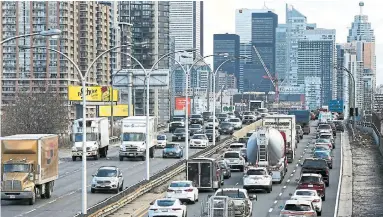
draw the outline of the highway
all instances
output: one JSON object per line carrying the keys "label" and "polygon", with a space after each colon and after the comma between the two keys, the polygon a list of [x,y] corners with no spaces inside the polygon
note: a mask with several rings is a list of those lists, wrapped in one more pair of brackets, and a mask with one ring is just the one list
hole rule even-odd
{"label": "highway", "polygon": [[[35,204],[31,206],[26,203],[21,203],[21,201],[2,201],[1,215],[9,217],[43,217],[47,216],[64,217],[71,217],[80,212],[81,210],[81,161],[71,162],[73,161],[65,160],[59,164],[59,178],[55,182],[54,191],[51,199],[37,199]],[[93,160],[89,159],[87,162],[88,201],[88,208],[96,204],[111,196],[114,193],[100,193],[90,194],[90,186],[93,174],[95,174],[98,168],[102,166],[116,166],[121,169],[124,177],[124,188],[131,186],[145,178],[146,170],[145,161],[129,161],[126,159],[121,163],[118,158],[119,146],[110,146],[107,159]],[[156,149],[155,158],[150,160],[151,166],[151,175],[179,161],[179,159],[162,159],[162,149]],[[189,149],[189,156],[190,156],[202,149]],[[228,136],[221,136],[222,139]],[[166,135],[171,138],[171,134]],[[186,143],[180,143],[184,146]]]}
{"label": "highway", "polygon": [[[287,175],[281,184],[274,184],[272,192],[268,194],[261,191],[256,193],[258,200],[253,202],[253,216],[266,217],[272,217],[279,216],[281,210],[279,206],[283,206],[286,200],[290,198],[289,193],[293,193],[297,185],[296,179],[299,179],[300,169],[298,162],[303,161],[305,157],[309,157],[311,153],[309,150],[311,146],[308,146],[308,142],[315,138],[313,133],[309,135],[305,135],[303,140],[298,144],[297,155],[293,163],[288,165],[288,171]],[[322,212],[322,216],[329,217],[334,216],[334,212],[339,178],[340,170],[340,139],[341,135],[339,132],[336,138],[336,147],[334,150],[334,160],[333,168],[330,172],[330,186],[326,188],[326,200],[323,204]],[[188,205],[188,217],[201,217],[201,210],[206,208],[200,206],[206,203],[208,195],[214,194],[214,192],[200,192],[199,202],[193,205]],[[235,187],[242,187],[242,180],[243,174],[235,171],[230,179],[225,180],[225,187],[233,187],[237,184],[239,185]],[[311,132],[315,132],[315,128],[311,127]]]}

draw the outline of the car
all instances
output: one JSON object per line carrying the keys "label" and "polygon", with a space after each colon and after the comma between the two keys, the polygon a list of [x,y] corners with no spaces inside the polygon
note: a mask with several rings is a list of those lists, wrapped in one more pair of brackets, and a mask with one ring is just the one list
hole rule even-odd
{"label": "car", "polygon": [[189,128],[190,132],[190,134],[191,136],[195,134],[198,134],[203,133],[203,126],[200,124],[191,124]]}
{"label": "car", "polygon": [[173,117],[172,121],[169,124],[169,132],[172,133],[178,128],[182,128],[185,127],[185,118],[181,117]]}
{"label": "car", "polygon": [[224,178],[227,179],[231,177],[231,171],[230,167],[226,161],[224,160],[220,160],[217,162],[220,168]]}
{"label": "car", "polygon": [[[213,129],[206,129],[205,133],[211,143],[213,140]],[[215,130],[215,141],[220,141],[220,135],[219,131]]]}
{"label": "car", "polygon": [[317,192],[316,190],[304,189],[299,189],[301,190],[297,190],[292,194],[288,194],[290,195],[292,200],[305,200],[310,201],[313,205],[316,211],[318,216],[321,216],[322,210],[322,200],[320,196]]}
{"label": "car", "polygon": [[304,173],[303,175],[302,173],[300,179],[295,180],[298,182],[297,189],[309,189],[317,191],[317,192],[322,199],[324,201],[325,201],[326,191],[325,193],[326,187],[322,177],[321,174],[313,173]]}
{"label": "car", "polygon": [[336,128],[337,131],[344,132],[344,129],[345,127],[342,121],[334,121]]}
{"label": "car", "polygon": [[167,136],[164,134],[160,134],[162,135],[158,135],[157,138],[157,143],[156,148],[165,148],[165,147],[167,143]]}
{"label": "car", "polygon": [[217,114],[219,115],[217,116],[219,121],[221,122],[225,122],[229,119],[229,115],[226,113],[219,113],[221,114]]}
{"label": "car", "polygon": [[251,124],[255,122],[257,118],[257,117],[253,115],[244,115],[242,120],[242,124]]}
{"label": "car", "polygon": [[269,194],[272,190],[272,178],[271,174],[266,168],[262,167],[249,167],[244,175],[243,180],[243,188],[250,192],[250,190],[255,190],[259,189],[264,190]]}
{"label": "car", "polygon": [[248,161],[247,156],[247,148],[241,148],[240,151],[241,156],[245,159],[246,163]]}
{"label": "car", "polygon": [[327,124],[319,124],[317,128],[317,133],[325,132],[332,133],[332,129],[330,125],[326,123]]}
{"label": "car", "polygon": [[249,137],[245,136],[247,137],[242,137],[238,138],[238,142],[237,140],[238,143],[244,143],[242,144],[247,145],[247,143],[249,139]]}
{"label": "car", "polygon": [[166,198],[174,198],[178,199],[182,202],[186,201],[191,203],[193,204],[198,201],[199,195],[199,191],[197,190],[199,189],[194,186],[192,181],[185,180],[181,181],[172,181],[169,186],[166,193]]}
{"label": "car", "polygon": [[332,140],[326,139],[318,139],[316,140],[315,140],[314,144],[316,145],[314,146],[321,145],[327,145],[331,150],[333,149],[333,145],[331,141]]}
{"label": "car", "polygon": [[308,173],[314,173],[321,174],[327,188],[329,186],[329,182],[330,176],[329,169],[326,161],[322,159],[312,158],[306,158],[302,164],[301,165],[301,174]]}
{"label": "car", "polygon": [[237,130],[242,128],[242,121],[238,118],[231,118],[227,121],[230,123],[235,127],[233,128]]}
{"label": "car", "polygon": [[148,217],[158,217],[162,216],[162,217],[166,216],[179,217],[186,217],[187,215],[187,209],[186,205],[182,204],[182,203],[179,199],[173,198],[161,198],[163,199],[158,199],[151,203],[148,212]]}
{"label": "car", "polygon": [[208,137],[204,134],[195,134],[191,139],[189,145],[190,148],[205,148],[209,145],[209,141]]}
{"label": "car", "polygon": [[204,121],[208,121],[206,120],[210,119],[210,117],[214,114],[212,112],[206,111],[202,113],[202,114]]}
{"label": "car", "polygon": [[237,118],[236,114],[233,112],[228,112],[228,114],[227,112],[228,116],[229,119],[236,118]]}
{"label": "car", "polygon": [[330,153],[331,155],[332,151],[331,147],[330,147],[326,144],[316,144],[314,148],[313,147],[313,152],[320,151],[326,151]]}
{"label": "car", "polygon": [[330,125],[332,129],[332,133],[335,138],[336,136],[337,131],[336,126],[334,122],[329,122],[329,126]]}
{"label": "car", "polygon": [[225,135],[225,134],[228,135],[232,135],[234,132],[234,128],[232,124],[228,122],[221,122],[219,125],[218,129],[220,133],[220,134]]}
{"label": "car", "polygon": [[172,141],[185,141],[186,137],[186,129],[184,128],[177,128],[174,132],[172,137]]}
{"label": "car", "polygon": [[326,150],[327,151],[314,151],[313,155],[313,159],[314,158],[324,159],[327,163],[329,168],[332,169],[333,165],[333,159],[331,155],[331,152],[330,152]]}
{"label": "car", "polygon": [[244,171],[245,165],[245,160],[241,155],[239,151],[226,151],[223,155],[222,157],[229,165],[231,169],[238,169],[242,172]]}
{"label": "car", "polygon": [[331,141],[332,147],[334,150],[335,146],[335,141],[333,137],[332,133],[321,133],[318,138],[319,139],[327,139]]}
{"label": "car", "polygon": [[247,146],[246,145],[242,143],[233,143],[229,145],[229,150],[232,151],[239,151],[243,148]]}
{"label": "car", "polygon": [[121,171],[118,167],[114,166],[103,166],[98,169],[98,170],[93,176],[92,180],[91,189],[91,193],[95,193],[97,191],[113,191],[116,193],[123,190],[124,179]]}
{"label": "car", "polygon": [[299,136],[300,139],[303,139],[304,133],[302,127],[300,125],[296,125],[296,131]]}
{"label": "car", "polygon": [[256,131],[254,130],[251,131],[246,133],[246,137],[250,138]]}
{"label": "car", "polygon": [[304,124],[303,131],[305,135],[309,135],[311,131],[310,127],[307,123],[305,126]]}
{"label": "car", "polygon": [[282,209],[280,213],[280,217],[300,217],[305,216],[316,217],[318,216],[316,211],[313,205],[310,201],[304,200],[287,200],[284,206],[280,206],[281,210]]}
{"label": "car", "polygon": [[190,117],[190,124],[199,124],[203,125],[204,123],[204,119],[202,115],[200,114],[192,114]]}
{"label": "car", "polygon": [[217,129],[219,125],[219,120],[215,118],[215,123],[213,123],[213,118],[209,118],[205,123],[205,128],[207,129],[211,129],[215,128]]}
{"label": "car", "polygon": [[243,116],[250,115],[254,116],[256,114],[252,111],[244,111],[242,114]]}
{"label": "car", "polygon": [[179,143],[175,143],[171,142],[173,143],[168,143],[163,150],[162,157],[165,158],[182,158],[183,156],[183,149]]}

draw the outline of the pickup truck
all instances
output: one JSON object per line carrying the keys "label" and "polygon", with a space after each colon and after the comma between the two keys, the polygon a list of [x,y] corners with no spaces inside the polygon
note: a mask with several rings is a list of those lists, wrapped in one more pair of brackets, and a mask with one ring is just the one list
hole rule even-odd
{"label": "pickup truck", "polygon": [[302,164],[301,165],[301,175],[307,173],[313,174],[314,173],[321,174],[327,188],[329,185],[329,179],[330,177],[328,164],[327,164],[326,160],[320,159],[310,158],[306,158]]}
{"label": "pickup truck", "polygon": [[253,207],[252,200],[257,200],[257,196],[255,195],[249,195],[247,191],[248,190],[237,188],[220,188],[222,189],[218,189],[215,193],[214,196],[226,196],[232,199],[233,199],[235,208],[235,216],[246,217],[252,217],[253,215],[252,216]]}

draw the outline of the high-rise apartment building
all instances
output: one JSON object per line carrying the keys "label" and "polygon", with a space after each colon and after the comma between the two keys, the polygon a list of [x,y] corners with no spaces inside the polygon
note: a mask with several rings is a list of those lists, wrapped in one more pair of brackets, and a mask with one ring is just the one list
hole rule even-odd
{"label": "high-rise apartment building", "polygon": [[286,78],[287,72],[287,45],[288,45],[287,40],[287,25],[285,24],[279,24],[276,30],[276,61],[276,68],[275,66],[276,77],[281,81],[282,81]]}
{"label": "high-rise apartment building", "polygon": [[[53,87],[64,97],[68,97],[68,85],[79,85],[78,75],[74,65],[56,53],[44,49],[22,50],[18,46],[42,46],[57,49],[66,54],[69,58],[73,59],[83,73],[94,58],[101,52],[109,48],[110,42],[110,10],[108,6],[94,2],[25,1],[11,2],[1,2],[0,19],[0,38],[2,39],[44,30],[57,28],[62,31],[60,38],[56,39],[36,36],[17,39],[3,44],[3,51],[0,55],[0,62],[2,66],[2,76],[3,80],[2,87],[3,103],[11,103],[14,99],[16,93],[20,91],[39,92],[45,91],[47,87]],[[110,56],[106,56],[96,63],[88,76],[88,82],[92,85],[105,85],[109,83]],[[95,115],[95,108],[90,106],[87,113],[90,117]],[[74,110],[71,110],[71,118],[75,117]]]}
{"label": "high-rise apartment building", "polygon": [[257,91],[264,92],[274,91],[274,88],[270,80],[275,77],[276,41],[276,29],[278,25],[278,15],[270,11],[266,13],[252,13],[252,23],[251,27],[252,45],[256,47],[264,63],[268,70],[271,74],[272,78],[269,78],[259,58],[253,49],[252,61],[255,67],[254,69],[254,73],[256,76],[256,80],[266,85],[259,86],[260,89]]}
{"label": "high-rise apartment building", "polygon": [[247,57],[245,58],[241,58],[240,61],[240,68],[238,82],[238,89],[240,92],[244,92],[245,88],[244,82],[245,84],[244,77],[244,71],[245,65],[253,63],[252,62],[252,54],[253,50],[252,43],[250,42],[246,43],[240,43],[240,56],[243,57]]}
{"label": "high-rise apartment building", "polygon": [[227,89],[237,89],[237,81],[235,76],[226,72],[221,72],[221,71],[216,74],[216,80],[215,78],[216,83],[215,87],[216,91],[217,92],[221,90],[222,89],[226,90]]}
{"label": "high-rise apartment building", "polygon": [[310,110],[315,110],[321,107],[321,90],[322,88],[321,77],[307,77],[304,79],[305,103],[305,107],[306,105],[309,109]]}
{"label": "high-rise apartment building", "polygon": [[[193,48],[198,49],[197,53],[203,56],[203,1],[170,1],[169,17],[169,21],[170,37],[174,37],[175,41],[175,49],[176,51],[189,49]],[[196,56],[195,52],[188,58],[180,58],[180,56],[185,54],[177,53],[174,57],[182,63],[192,63]]]}
{"label": "high-rise apartment building", "polygon": [[[240,53],[240,37],[235,34],[231,34],[225,33],[227,34],[214,34],[213,47],[213,52],[216,56],[213,57],[213,62],[214,72],[228,57],[238,57]],[[238,58],[234,60],[227,62],[221,66],[219,70],[227,73],[232,74],[237,78],[239,78],[240,61]]]}

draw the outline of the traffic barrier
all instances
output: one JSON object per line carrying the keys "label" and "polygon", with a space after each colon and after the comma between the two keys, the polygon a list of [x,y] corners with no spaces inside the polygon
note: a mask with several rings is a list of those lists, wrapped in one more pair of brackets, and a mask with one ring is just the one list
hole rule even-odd
{"label": "traffic barrier", "polygon": [[[169,181],[174,177],[186,169],[186,160],[182,160],[160,171],[151,177],[150,181],[143,180],[138,183],[134,185],[130,186],[121,192],[113,196],[108,198],[101,202],[89,208],[88,209],[88,214],[78,214],[73,217],[103,217],[112,214],[120,208],[131,202],[139,197],[155,188],[164,184]],[[201,157],[208,157],[216,153],[223,148],[235,141],[234,137],[227,137],[214,146],[210,146],[191,156],[190,158]],[[256,128],[259,123],[253,123],[240,130],[235,137],[246,135],[246,133]]]}
{"label": "traffic barrier", "polygon": [[262,122],[263,121],[259,120],[255,122],[242,128],[241,130],[235,132],[233,135],[234,136],[237,138],[245,137],[248,131],[249,132],[253,130],[257,130],[256,129],[261,126]]}

